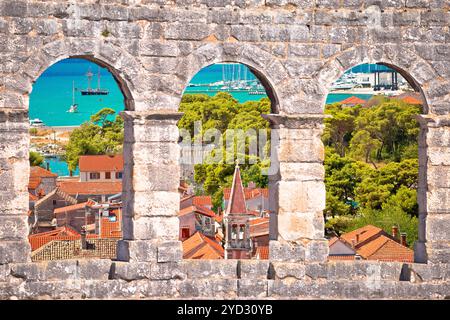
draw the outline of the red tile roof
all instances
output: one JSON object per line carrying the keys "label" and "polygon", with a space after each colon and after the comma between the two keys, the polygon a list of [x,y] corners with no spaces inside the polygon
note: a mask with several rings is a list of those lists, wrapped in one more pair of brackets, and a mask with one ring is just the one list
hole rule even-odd
{"label": "red tile roof", "polygon": [[224,259],[224,250],[222,246],[216,241],[212,239],[207,237],[199,232],[197,232],[182,243],[183,249],[183,258],[188,259]]}
{"label": "red tile roof", "polygon": [[357,253],[362,257],[369,260],[388,261],[410,262],[414,262],[414,251],[383,235],[380,235],[378,238],[363,245],[357,249]]}
{"label": "red tile roof", "polygon": [[212,203],[211,196],[194,196],[193,201],[193,205],[200,206],[212,206]]}
{"label": "red tile roof", "polygon": [[80,172],[85,172],[106,171],[123,171],[123,155],[86,155],[84,156],[80,156],[79,161],[79,168]]}
{"label": "red tile roof", "polygon": [[[348,244],[352,245],[352,240],[355,240],[356,248],[361,244],[371,240],[374,239],[380,235],[386,233],[380,228],[376,227],[372,225],[367,225],[365,226],[357,229],[347,233],[341,235],[340,238],[347,242]],[[357,236],[359,236],[359,240],[357,241],[356,242]]]}
{"label": "red tile roof", "polygon": [[226,214],[247,214],[247,209],[246,207],[244,191],[241,179],[240,170],[238,165],[236,165],[234,174],[233,179],[230,197],[226,210]]}
{"label": "red tile roof", "polygon": [[258,246],[256,249],[255,257],[261,259],[261,260],[265,260],[269,259],[269,247],[267,246]]}
{"label": "red tile roof", "polygon": [[33,251],[53,240],[71,240],[72,238],[76,239],[80,237],[79,233],[73,229],[67,226],[64,226],[50,231],[34,234],[28,236],[29,242],[30,242],[32,251]]}
{"label": "red tile roof", "polygon": [[423,104],[423,100],[422,95],[418,92],[407,92],[403,93],[394,97],[396,99],[402,100],[403,101],[409,104],[421,105]]}
{"label": "red tile roof", "polygon": [[355,260],[355,256],[353,255],[330,255],[329,257],[328,255],[328,260]]}
{"label": "red tile roof", "polygon": [[[368,225],[361,228],[357,229],[345,234],[341,235],[340,239],[351,246],[354,241],[354,249],[358,255],[359,255],[364,259],[370,260],[389,261],[412,262],[414,261],[414,251],[402,245],[396,241],[388,234],[380,228],[370,225]],[[332,238],[329,243],[331,245],[338,240],[333,239]],[[356,241],[357,235],[359,235],[358,241]],[[333,260],[335,256],[331,256]]]}
{"label": "red tile roof", "polygon": [[102,195],[117,194],[122,192],[122,184],[120,181],[110,182],[87,182],[73,181],[69,180],[67,181],[64,180],[57,182],[58,187],[63,191],[68,194],[73,195],[79,194],[90,195]]}
{"label": "red tile roof", "polygon": [[346,105],[357,105],[361,104],[366,103],[366,101],[355,96],[351,96],[351,97],[345,99],[341,101],[341,104]]}
{"label": "red tile roof", "polygon": [[215,213],[211,210],[205,207],[201,206],[190,206],[183,209],[182,209],[178,212],[178,216],[182,216],[191,213],[197,213],[210,217],[215,217]]}

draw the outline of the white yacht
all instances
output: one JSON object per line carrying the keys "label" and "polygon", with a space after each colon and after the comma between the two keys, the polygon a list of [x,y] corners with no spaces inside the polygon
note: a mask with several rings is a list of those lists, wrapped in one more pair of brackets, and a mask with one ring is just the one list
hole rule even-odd
{"label": "white yacht", "polygon": [[44,126],[44,122],[41,120],[37,118],[35,119],[30,120],[30,126],[35,127],[42,127]]}

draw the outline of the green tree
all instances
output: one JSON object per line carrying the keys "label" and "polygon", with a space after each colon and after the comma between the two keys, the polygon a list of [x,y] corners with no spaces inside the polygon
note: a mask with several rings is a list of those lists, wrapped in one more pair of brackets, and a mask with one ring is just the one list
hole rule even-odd
{"label": "green tree", "polygon": [[40,154],[38,152],[30,151],[29,154],[29,160],[30,166],[42,166],[44,162],[44,157]]}

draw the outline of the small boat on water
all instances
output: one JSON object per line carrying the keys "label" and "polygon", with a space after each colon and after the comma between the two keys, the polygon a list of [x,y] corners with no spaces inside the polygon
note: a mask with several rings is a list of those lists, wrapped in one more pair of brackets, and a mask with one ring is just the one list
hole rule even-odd
{"label": "small boat on water", "polygon": [[43,121],[37,118],[35,119],[30,120],[30,126],[35,127],[43,127],[45,125]]}
{"label": "small boat on water", "polygon": [[75,87],[74,82],[73,80],[73,85],[72,96],[73,100],[72,98],[72,104],[67,112],[72,113],[77,113],[78,111],[78,104],[75,103]]}

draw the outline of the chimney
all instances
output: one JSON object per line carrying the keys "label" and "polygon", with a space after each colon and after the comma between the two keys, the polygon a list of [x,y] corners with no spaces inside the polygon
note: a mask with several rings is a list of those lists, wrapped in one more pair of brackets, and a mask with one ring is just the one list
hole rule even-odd
{"label": "chimney", "polygon": [[356,243],[355,239],[351,239],[352,244],[352,248],[355,248],[356,244]]}
{"label": "chimney", "polygon": [[360,242],[360,241],[359,238],[360,240],[360,235],[358,234],[356,234],[356,244]]}
{"label": "chimney", "polygon": [[398,240],[398,227],[396,226],[392,226],[392,237],[396,240]]}
{"label": "chimney", "polygon": [[406,239],[407,234],[405,233],[401,233],[401,245],[405,246],[406,248],[407,244]]}
{"label": "chimney", "polygon": [[83,250],[87,250],[86,234],[86,230],[83,228],[82,228],[80,233],[81,235],[81,249]]}

